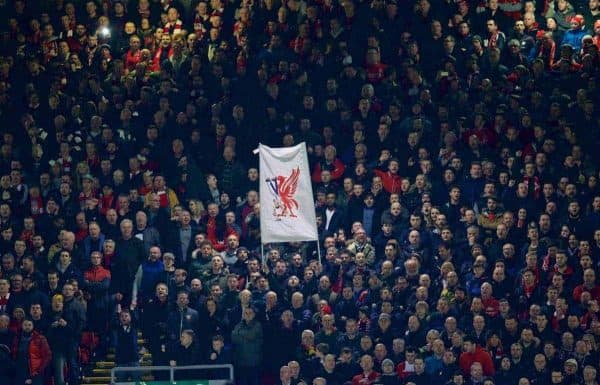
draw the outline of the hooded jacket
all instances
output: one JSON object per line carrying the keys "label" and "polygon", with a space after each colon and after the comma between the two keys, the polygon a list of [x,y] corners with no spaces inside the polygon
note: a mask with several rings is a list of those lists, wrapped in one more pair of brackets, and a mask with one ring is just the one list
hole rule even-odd
{"label": "hooded jacket", "polygon": [[478,362],[482,365],[484,376],[493,376],[495,373],[495,368],[490,355],[487,351],[478,346],[477,345],[474,352],[471,353],[467,352],[463,352],[460,356],[459,361],[459,365],[464,374],[468,376],[470,372],[471,365],[476,362]]}
{"label": "hooded jacket", "polygon": [[[45,337],[35,330],[32,333],[28,349],[29,371],[32,377],[37,376],[42,374],[51,361],[52,357],[52,353]],[[14,339],[12,349],[13,358],[16,358],[20,340],[22,336],[21,333]]]}
{"label": "hooded jacket", "polygon": [[574,48],[575,52],[579,52],[582,47],[582,39],[587,33],[584,27],[585,26],[583,17],[580,15],[576,15],[571,18],[571,22],[577,22],[579,26],[575,29],[572,28],[566,31],[562,40],[561,45],[569,44]]}

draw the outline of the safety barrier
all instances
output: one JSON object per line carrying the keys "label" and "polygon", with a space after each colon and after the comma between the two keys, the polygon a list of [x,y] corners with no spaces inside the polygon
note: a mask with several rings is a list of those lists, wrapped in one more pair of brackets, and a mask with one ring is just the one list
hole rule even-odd
{"label": "safety barrier", "polygon": [[[115,367],[111,369],[111,384],[118,385],[199,385],[223,385],[234,380],[234,372],[233,365],[229,364],[223,365],[201,365],[179,366],[151,366],[129,367]],[[182,371],[207,371],[217,369],[228,369],[229,378],[215,379],[183,380],[175,380],[175,372]],[[169,372],[169,380],[157,381],[137,381],[133,382],[129,381],[120,382],[116,382],[116,373],[121,372],[131,373],[136,372]],[[197,377],[202,378],[202,376]]]}

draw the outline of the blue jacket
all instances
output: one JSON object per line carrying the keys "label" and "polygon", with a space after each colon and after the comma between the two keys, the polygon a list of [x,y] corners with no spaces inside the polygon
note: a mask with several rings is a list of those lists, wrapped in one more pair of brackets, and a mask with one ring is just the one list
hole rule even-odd
{"label": "blue jacket", "polygon": [[[90,236],[87,236],[87,237],[83,239],[82,243],[84,255],[83,256],[85,263],[88,263],[92,251],[91,248],[91,243],[92,241]],[[101,233],[99,237],[99,244],[101,248],[104,243],[105,239],[105,235]]]}
{"label": "blue jacket", "polygon": [[582,47],[582,38],[588,33],[583,29],[579,29],[575,30],[571,29],[567,31],[566,30],[560,46],[568,44],[572,46],[577,53]]}
{"label": "blue jacket", "polygon": [[142,276],[139,290],[141,294],[147,298],[151,298],[154,293],[156,285],[160,282],[164,280],[164,263],[160,260],[153,262],[147,260],[142,263],[141,267],[142,271]]}

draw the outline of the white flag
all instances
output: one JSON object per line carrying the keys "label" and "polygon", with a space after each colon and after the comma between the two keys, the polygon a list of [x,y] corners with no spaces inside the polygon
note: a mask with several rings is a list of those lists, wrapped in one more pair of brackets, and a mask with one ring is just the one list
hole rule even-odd
{"label": "white flag", "polygon": [[259,144],[260,205],[260,215],[261,235],[262,243],[318,240],[315,210],[306,147],[304,142],[293,147],[273,148]]}

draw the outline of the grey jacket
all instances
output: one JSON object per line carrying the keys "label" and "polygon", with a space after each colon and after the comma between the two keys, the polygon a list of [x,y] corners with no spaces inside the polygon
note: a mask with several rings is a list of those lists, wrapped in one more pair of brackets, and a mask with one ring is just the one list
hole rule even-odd
{"label": "grey jacket", "polygon": [[157,229],[148,225],[141,233],[143,239],[141,239],[144,245],[145,255],[149,255],[149,251],[151,247],[156,246],[160,246],[160,235]]}

